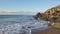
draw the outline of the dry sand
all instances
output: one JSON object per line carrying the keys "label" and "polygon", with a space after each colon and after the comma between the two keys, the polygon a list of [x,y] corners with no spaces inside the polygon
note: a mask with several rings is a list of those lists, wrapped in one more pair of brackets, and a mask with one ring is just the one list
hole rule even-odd
{"label": "dry sand", "polygon": [[34,32],[31,34],[60,34],[60,29],[51,27],[51,28],[48,29],[43,31],[38,32]]}

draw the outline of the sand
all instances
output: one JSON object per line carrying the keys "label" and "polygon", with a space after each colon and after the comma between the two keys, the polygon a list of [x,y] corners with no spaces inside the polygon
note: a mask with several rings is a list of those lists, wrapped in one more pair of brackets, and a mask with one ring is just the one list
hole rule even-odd
{"label": "sand", "polygon": [[31,34],[60,34],[60,29],[52,27],[48,29],[43,31],[38,32],[34,32]]}

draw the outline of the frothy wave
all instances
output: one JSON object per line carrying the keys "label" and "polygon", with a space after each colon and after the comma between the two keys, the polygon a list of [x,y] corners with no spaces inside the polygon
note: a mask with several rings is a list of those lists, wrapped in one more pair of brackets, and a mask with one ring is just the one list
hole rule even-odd
{"label": "frothy wave", "polygon": [[29,30],[28,28],[27,30],[24,28],[19,24],[14,24],[12,25],[0,25],[0,34],[25,34],[23,33],[28,34]]}
{"label": "frothy wave", "polygon": [[37,23],[33,23],[29,22],[31,23],[25,22],[27,23],[19,24],[21,23],[11,24],[4,24],[0,25],[0,34],[31,34],[31,29],[37,28],[40,27],[45,27],[46,26],[47,28],[47,25],[43,25],[46,23],[35,22]]}

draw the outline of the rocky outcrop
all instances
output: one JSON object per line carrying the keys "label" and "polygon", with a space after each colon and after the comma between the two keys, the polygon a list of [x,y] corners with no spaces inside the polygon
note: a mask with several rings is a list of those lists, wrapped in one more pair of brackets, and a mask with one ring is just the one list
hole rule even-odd
{"label": "rocky outcrop", "polygon": [[[59,27],[57,27],[58,28],[60,27],[59,23],[60,24],[60,5],[57,5],[56,7],[54,7],[47,10],[47,11],[44,12],[44,13],[38,13],[33,17],[37,19],[40,18],[41,20],[50,21],[50,23],[49,24],[53,26],[56,27],[56,26],[59,26]],[[53,24],[54,23],[54,24]],[[58,24],[57,23],[58,23]],[[52,24],[53,24],[53,25]]]}
{"label": "rocky outcrop", "polygon": [[47,15],[46,15],[43,13],[37,13],[34,17],[33,15],[34,19],[38,20],[36,19],[40,18],[38,19],[42,20],[48,21]]}

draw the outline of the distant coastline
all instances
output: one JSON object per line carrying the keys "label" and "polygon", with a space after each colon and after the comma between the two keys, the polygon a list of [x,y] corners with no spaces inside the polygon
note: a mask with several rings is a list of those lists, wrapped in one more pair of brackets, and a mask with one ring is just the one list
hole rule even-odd
{"label": "distant coastline", "polygon": [[26,12],[28,11],[24,12],[22,11],[20,12],[16,11],[18,12],[14,12],[2,11],[4,12],[0,11],[0,15],[34,15],[39,12]]}

